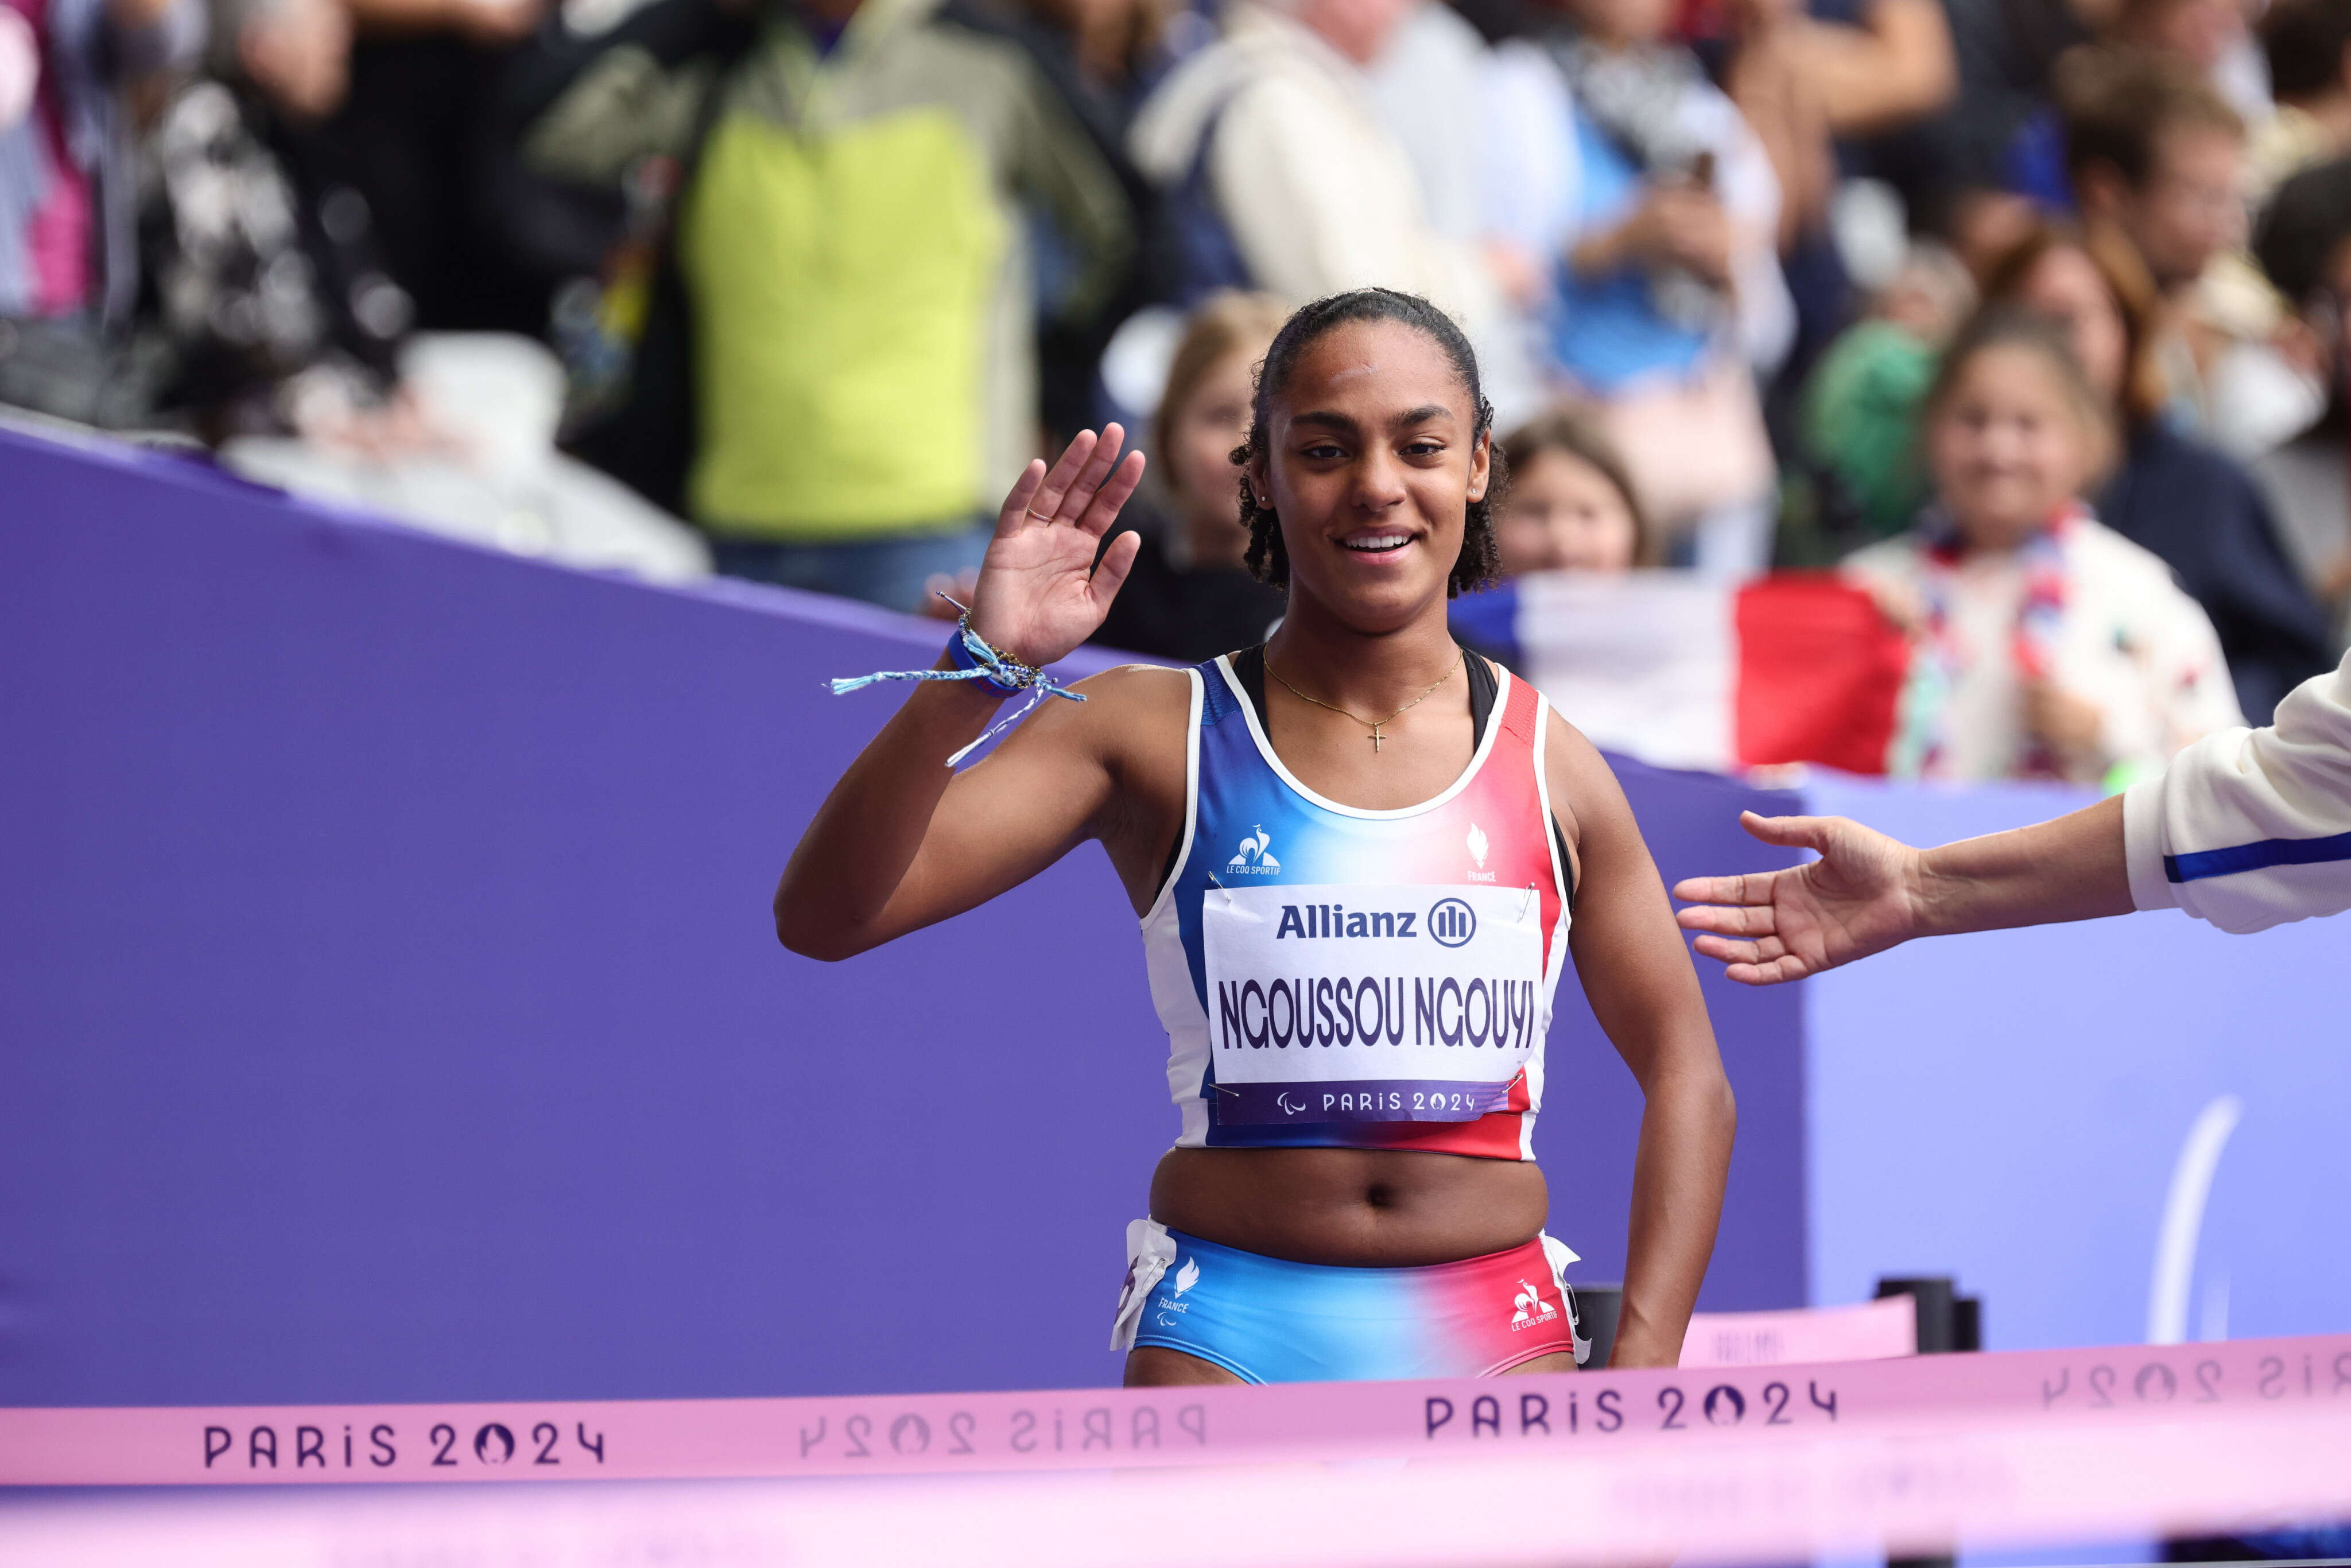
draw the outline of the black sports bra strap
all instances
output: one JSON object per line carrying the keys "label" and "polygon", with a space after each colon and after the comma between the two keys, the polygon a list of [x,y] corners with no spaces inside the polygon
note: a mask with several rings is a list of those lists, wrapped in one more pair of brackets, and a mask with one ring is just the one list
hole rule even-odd
{"label": "black sports bra strap", "polygon": [[1499,681],[1492,664],[1482,655],[1465,650],[1464,659],[1473,724],[1472,752],[1482,744],[1487,728],[1499,698]]}
{"label": "black sports bra strap", "polygon": [[1267,664],[1264,645],[1258,644],[1229,655],[1230,664],[1261,729],[1268,729]]}

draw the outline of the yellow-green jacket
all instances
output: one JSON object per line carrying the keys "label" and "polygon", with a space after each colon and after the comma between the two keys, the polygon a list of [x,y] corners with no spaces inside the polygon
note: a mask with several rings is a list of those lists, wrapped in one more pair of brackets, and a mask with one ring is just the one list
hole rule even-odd
{"label": "yellow-green jacket", "polygon": [[1076,253],[1076,276],[1060,307],[1080,317],[1107,299],[1126,263],[1133,225],[1118,185],[1084,133],[1017,46],[938,16],[938,0],[866,0],[829,54],[787,13],[767,18],[748,55],[723,74],[708,59],[665,65],[648,50],[622,43],[601,54],[529,129],[523,153],[540,171],[580,182],[611,182],[647,153],[688,157],[710,90],[721,91],[676,217],[676,256],[691,313],[698,433],[684,490],[688,511],[716,533],[789,542],[838,541],[953,528],[986,510],[1038,445],[1034,292],[1027,211],[1040,210]]}

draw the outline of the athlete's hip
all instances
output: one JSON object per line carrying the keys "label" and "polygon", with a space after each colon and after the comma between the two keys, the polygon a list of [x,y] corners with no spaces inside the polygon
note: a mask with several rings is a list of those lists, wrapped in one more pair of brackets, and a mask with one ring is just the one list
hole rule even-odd
{"label": "athlete's hip", "polygon": [[1176,1148],[1162,1159],[1151,1184],[1151,1218],[1190,1236],[1259,1255],[1298,1262],[1353,1268],[1420,1267],[1461,1261],[1526,1245],[1541,1233],[1549,1209],[1549,1186],[1533,1163],[1413,1151],[1330,1147],[1269,1148]]}

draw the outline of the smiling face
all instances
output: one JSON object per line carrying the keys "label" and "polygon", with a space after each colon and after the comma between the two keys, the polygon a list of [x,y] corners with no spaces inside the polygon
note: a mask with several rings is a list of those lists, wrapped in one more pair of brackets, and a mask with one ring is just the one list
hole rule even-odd
{"label": "smiling face", "polygon": [[1972,353],[1931,413],[1928,447],[1940,497],[1967,547],[1973,550],[2006,550],[2022,543],[2077,497],[2095,471],[2098,437],[2056,366],[2033,348],[1997,343]]}
{"label": "smiling face", "polygon": [[1277,514],[1293,595],[1307,594],[1352,628],[1370,633],[1394,630],[1447,598],[1448,579],[1461,553],[1468,505],[1484,497],[1489,472],[1489,442],[1475,431],[1469,390],[1438,343],[1424,332],[1393,320],[1350,322],[1329,330],[1301,350],[1267,410],[1267,450],[1249,468],[1253,492]]}

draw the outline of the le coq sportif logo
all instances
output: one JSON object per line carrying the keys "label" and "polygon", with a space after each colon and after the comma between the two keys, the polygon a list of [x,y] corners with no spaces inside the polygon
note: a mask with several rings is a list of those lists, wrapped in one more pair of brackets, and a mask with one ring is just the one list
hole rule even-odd
{"label": "le coq sportif logo", "polygon": [[1537,1287],[1521,1279],[1520,1291],[1513,1299],[1515,1312],[1510,1326],[1515,1331],[1555,1319],[1558,1314],[1557,1310],[1542,1299]]}
{"label": "le coq sportif logo", "polygon": [[1270,852],[1271,836],[1259,823],[1252,834],[1240,839],[1237,852],[1228,863],[1228,873],[1266,875],[1280,873],[1280,862]]}

